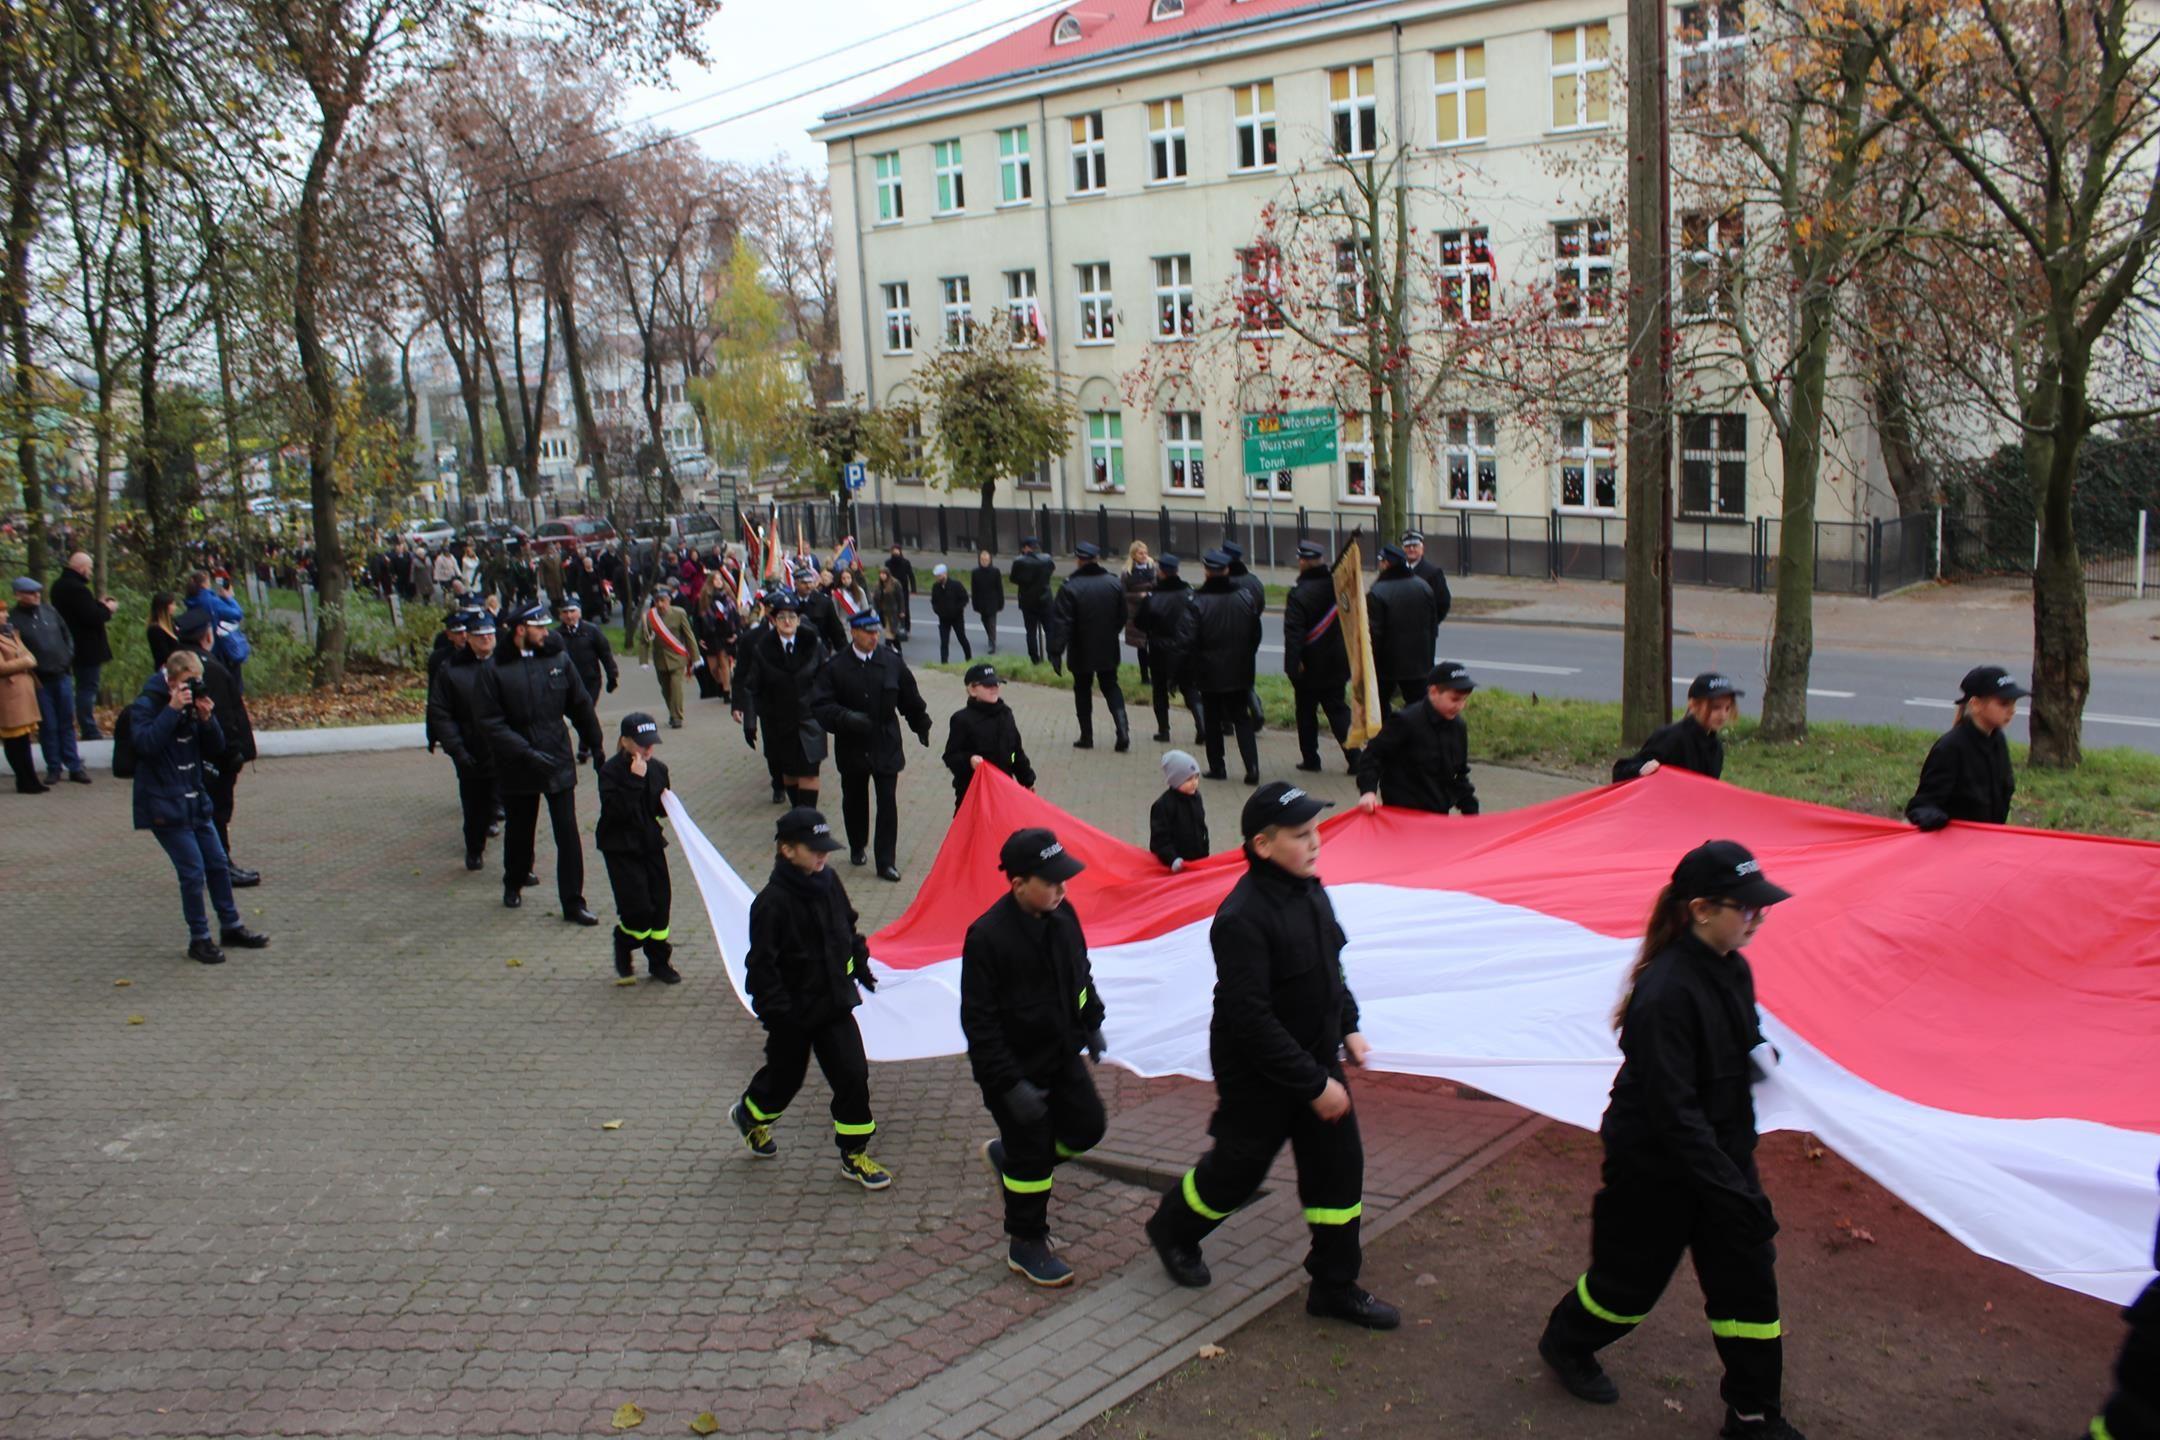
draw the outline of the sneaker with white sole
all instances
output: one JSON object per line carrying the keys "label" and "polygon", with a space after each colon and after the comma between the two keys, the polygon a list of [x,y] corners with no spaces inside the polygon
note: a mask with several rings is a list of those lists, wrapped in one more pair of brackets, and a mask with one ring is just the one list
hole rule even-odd
{"label": "sneaker with white sole", "polygon": [[843,1178],[856,1182],[867,1190],[876,1191],[889,1187],[893,1182],[893,1177],[887,1169],[860,1151],[841,1155],[840,1168]]}
{"label": "sneaker with white sole", "polygon": [[736,1125],[747,1147],[755,1157],[763,1159],[776,1157],[777,1149],[770,1123],[753,1121],[743,1100],[738,1100],[729,1113],[729,1117]]}
{"label": "sneaker with white sole", "polygon": [[1054,1256],[1047,1241],[1014,1238],[1009,1242],[1008,1267],[1034,1284],[1046,1288],[1058,1288],[1071,1284],[1075,1277],[1071,1267]]}

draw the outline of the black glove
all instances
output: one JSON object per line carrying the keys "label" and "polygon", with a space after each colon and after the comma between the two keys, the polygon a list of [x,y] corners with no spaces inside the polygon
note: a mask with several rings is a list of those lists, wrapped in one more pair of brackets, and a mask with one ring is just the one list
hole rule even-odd
{"label": "black glove", "polygon": [[1091,1062],[1099,1064],[1107,1047],[1101,1028],[1097,1026],[1088,1036],[1085,1047]]}
{"label": "black glove", "polygon": [[926,747],[930,744],[932,733],[932,727],[926,722],[920,726],[915,728],[915,733],[920,743]]}
{"label": "black glove", "polygon": [[1923,832],[1931,832],[1938,831],[1946,827],[1950,820],[1949,815],[1943,810],[1933,807],[1919,807],[1910,813],[1909,817],[1914,825]]}
{"label": "black glove", "polygon": [[1004,1099],[1011,1117],[1022,1124],[1030,1125],[1038,1123],[1047,1117],[1048,1109],[1046,1091],[1022,1078],[1006,1092]]}
{"label": "black glove", "polygon": [[616,678],[612,677],[606,683],[606,692],[612,694],[617,690],[618,682]]}
{"label": "black glove", "polygon": [[866,993],[874,993],[878,983],[870,965],[870,958],[867,941],[858,935],[852,944],[850,973],[860,988]]}

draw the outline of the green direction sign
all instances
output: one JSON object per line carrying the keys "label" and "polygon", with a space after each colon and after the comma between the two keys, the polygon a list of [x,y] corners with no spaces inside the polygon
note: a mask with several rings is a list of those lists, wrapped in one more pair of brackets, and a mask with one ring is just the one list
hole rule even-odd
{"label": "green direction sign", "polygon": [[1332,464],[1338,459],[1338,428],[1335,410],[1323,408],[1243,415],[1242,422],[1245,474],[1266,474],[1285,469]]}

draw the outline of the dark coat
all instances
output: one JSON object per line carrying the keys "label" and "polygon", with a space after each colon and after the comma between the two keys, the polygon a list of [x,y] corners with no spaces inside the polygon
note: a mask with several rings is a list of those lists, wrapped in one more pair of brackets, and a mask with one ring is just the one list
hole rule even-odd
{"label": "dark coat", "polygon": [[192,707],[175,712],[165,675],[154,671],[130,706],[129,733],[137,764],[132,779],[133,826],[136,830],[187,828],[211,821],[212,807],[200,768],[204,759],[223,752],[226,743],[214,709],[209,719],[198,719]]}
{"label": "dark coat", "polygon": [[966,586],[948,576],[935,580],[928,594],[934,615],[941,621],[956,625],[963,623],[969,604],[969,592]]}
{"label": "dark coat", "polygon": [[1290,591],[1283,614],[1284,674],[1297,686],[1326,689],[1343,687],[1350,678],[1348,655],[1337,610],[1337,598],[1330,570],[1319,568],[1303,572]]}
{"label": "dark coat", "polygon": [[1356,775],[1360,793],[1380,792],[1385,805],[1443,813],[1456,808],[1466,815],[1479,814],[1479,804],[1469,777],[1466,724],[1460,716],[1445,720],[1427,700],[1418,700],[1392,713],[1360,753]]}
{"label": "dark coat", "polygon": [[430,686],[426,714],[427,736],[457,763],[492,775],[493,755],[479,722],[478,689],[484,662],[469,650],[457,650],[439,667]]}
{"label": "dark coat", "polygon": [[1005,607],[1004,576],[994,565],[979,565],[972,573],[970,582],[971,608],[980,615],[988,616],[997,614]]}
{"label": "dark coat", "polygon": [[1962,719],[1934,743],[1924,763],[1917,789],[1906,808],[1907,819],[1924,829],[1935,829],[1952,820],[1994,824],[2006,824],[2016,786],[2007,740],[2000,730],[1988,735]]}
{"label": "dark coat", "polygon": [[255,734],[238,681],[231,671],[206,653],[202,657],[203,671],[199,689],[213,701],[213,716],[219,723],[224,742],[223,747],[215,752],[205,752],[205,757],[229,773],[235,773],[241,765],[257,758]]}
{"label": "dark coat", "polygon": [[1136,622],[1147,640],[1152,667],[1174,683],[1189,680],[1189,658],[1197,639],[1199,614],[1194,602],[1195,590],[1179,576],[1162,574],[1140,608]]}
{"label": "dark coat", "polygon": [[848,648],[847,628],[840,618],[838,609],[830,594],[820,590],[813,590],[799,595],[803,631],[808,631],[818,639],[830,654]]}
{"label": "dark coat", "polygon": [[1247,850],[1247,870],[1217,911],[1209,935],[1217,973],[1210,1033],[1210,1055],[1223,1108],[1216,1121],[1218,1137],[1241,1104],[1309,1104],[1340,1071],[1339,1053],[1344,1036],[1358,1029],[1358,1010],[1340,961],[1346,939],[1320,880],[1298,878]]}
{"label": "dark coat", "polygon": [[649,759],[643,778],[632,772],[630,755],[619,749],[601,766],[598,778],[599,810],[595,840],[599,852],[657,856],[668,846],[659,820],[665,815],[660,798],[671,787],[667,766],[656,757]]}
{"label": "dark coat", "polygon": [[146,642],[151,659],[153,669],[161,668],[164,662],[180,645],[174,633],[154,624],[145,624]]}
{"label": "dark coat", "polygon": [[901,656],[889,646],[880,643],[866,659],[851,647],[827,659],[818,672],[811,705],[819,724],[834,737],[834,760],[842,773],[859,772],[894,776],[905,768],[905,747],[899,724],[903,718],[925,745],[932,729],[929,715],[913,676]]}
{"label": "dark coat", "polygon": [[1253,574],[1242,560],[1233,560],[1226,571],[1235,589],[1245,597],[1256,615],[1264,614],[1266,607],[1265,584],[1259,577]]}
{"label": "dark coat", "polygon": [[27,605],[17,604],[11,610],[10,617],[36,664],[36,673],[41,680],[54,680],[71,673],[75,655],[73,636],[59,612],[50,604]]}
{"label": "dark coat", "polygon": [[1367,595],[1367,613],[1375,668],[1384,681],[1420,680],[1432,671],[1440,612],[1433,592],[1423,581],[1402,566],[1391,566],[1372,584]]}
{"label": "dark coat", "polygon": [[1175,788],[1166,788],[1151,807],[1149,850],[1167,866],[1174,858],[1190,862],[1211,853],[1203,799],[1198,792],[1187,794]]}
{"label": "dark coat", "polygon": [[582,619],[575,630],[566,625],[559,628],[557,634],[586,688],[588,695],[596,699],[603,691],[614,692],[618,682],[618,670],[611,646],[601,625]]}
{"label": "dark coat", "polygon": [[960,1017],[973,1075],[987,1095],[1001,1096],[1024,1078],[1047,1086],[1104,1022],[1105,1007],[1094,987],[1082,925],[1069,902],[1043,917],[1030,916],[1010,894],[993,903],[966,931],[962,959]]}
{"label": "dark coat", "polygon": [[953,778],[956,803],[964,797],[974,772],[970,757],[979,756],[1030,789],[1036,784],[1036,774],[1025,752],[1016,719],[1009,705],[1001,699],[990,704],[971,697],[963,708],[952,713],[943,759]]}
{"label": "dark coat", "polygon": [[539,651],[527,658],[513,645],[500,645],[488,663],[481,665],[476,692],[477,721],[493,755],[498,791],[505,795],[549,794],[575,788],[578,771],[565,721],[574,724],[587,750],[598,753],[606,749],[592,700],[558,639],[550,634]]}
{"label": "dark coat", "polygon": [[1444,623],[1451,609],[1452,599],[1450,588],[1444,571],[1431,559],[1429,545],[1427,553],[1412,570],[1434,593],[1437,612],[1436,623]]}
{"label": "dark coat", "polygon": [[1138,625],[1138,614],[1148,594],[1153,590],[1159,575],[1157,567],[1151,564],[1129,566],[1120,578],[1125,604],[1124,642],[1137,650],[1146,646],[1148,638]]}
{"label": "dark coat", "polygon": [[1664,767],[1683,769],[1715,779],[1720,778],[1724,759],[1721,737],[1701,726],[1691,713],[1677,721],[1653,731],[1636,754],[1616,761],[1612,771],[1615,782],[1638,778],[1645,762],[1655,759]]}
{"label": "dark coat", "polygon": [[72,635],[74,646],[74,664],[79,667],[109,663],[114,657],[106,631],[112,614],[92,591],[89,581],[71,569],[63,569],[48,591],[48,601],[59,613]]}
{"label": "dark coat", "polygon": [[883,563],[884,572],[897,579],[906,595],[911,596],[917,591],[917,579],[915,567],[905,556],[888,556]]}
{"label": "dark coat", "polygon": [[[744,714],[745,720],[763,729],[766,755],[781,765],[783,774],[815,774],[817,766],[801,748],[804,722],[816,725],[813,695],[827,652],[808,626],[798,626],[792,654],[786,649],[777,630],[768,624],[755,628],[744,645],[735,679],[734,703]],[[822,756],[822,737],[817,743]]]}
{"label": "dark coat", "polygon": [[1120,641],[1125,623],[1125,599],[1121,582],[1092,560],[1082,563],[1065,581],[1056,595],[1052,628],[1052,651],[1063,654],[1067,668],[1075,672],[1115,671],[1121,660]]}
{"label": "dark coat", "polygon": [[754,1013],[767,1028],[814,1029],[844,1016],[862,1002],[854,978],[857,965],[867,965],[868,949],[855,929],[857,918],[838,873],[828,868],[811,875],[779,857],[766,884],[751,903],[745,984]]}
{"label": "dark coat", "polygon": [[1014,559],[1009,574],[1017,592],[1019,609],[1040,613],[1048,609],[1052,600],[1050,586],[1055,570],[1055,561],[1042,553],[1022,553]]}
{"label": "dark coat", "polygon": [[1193,595],[1198,619],[1189,663],[1193,686],[1203,695],[1228,694],[1243,695],[1252,688],[1256,677],[1256,656],[1261,637],[1261,617],[1232,579],[1226,576],[1211,576]]}

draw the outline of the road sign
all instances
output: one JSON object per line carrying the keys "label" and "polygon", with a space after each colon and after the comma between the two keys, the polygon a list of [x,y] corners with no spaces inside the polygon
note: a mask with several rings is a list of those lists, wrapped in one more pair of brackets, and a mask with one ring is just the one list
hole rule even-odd
{"label": "road sign", "polygon": [[844,486],[851,492],[861,490],[866,483],[867,477],[866,467],[861,462],[847,464],[844,468]]}
{"label": "road sign", "polygon": [[1242,419],[1244,446],[1244,469],[1247,474],[1264,474],[1281,469],[1333,464],[1338,459],[1336,411],[1323,408],[1244,415]]}

